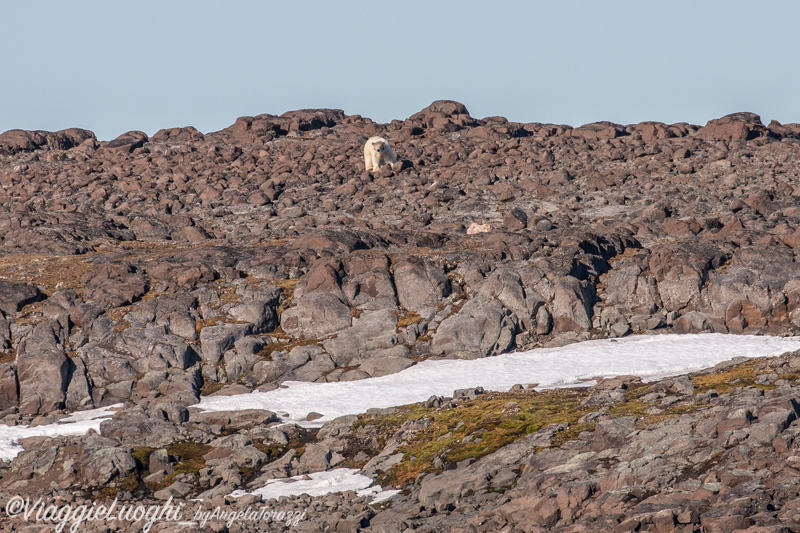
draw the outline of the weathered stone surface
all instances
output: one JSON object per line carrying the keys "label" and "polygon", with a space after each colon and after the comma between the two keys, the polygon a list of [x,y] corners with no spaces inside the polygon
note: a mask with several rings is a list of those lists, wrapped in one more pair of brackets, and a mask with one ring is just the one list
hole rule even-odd
{"label": "weathered stone surface", "polygon": [[[547,428],[530,435],[510,445],[503,447],[500,452],[481,459],[467,466],[435,476],[429,476],[423,479],[418,497],[421,504],[431,508],[443,508],[446,503],[456,504],[460,498],[464,496],[487,491],[490,486],[497,488],[511,485],[515,480],[517,476],[505,477],[506,471],[512,470],[528,456],[531,447],[547,445],[552,437],[556,432],[553,428]],[[497,483],[497,478],[502,477],[506,483]]]}
{"label": "weathered stone surface", "polygon": [[1,280],[0,281],[0,311],[6,314],[11,315],[18,313],[25,305],[38,301],[44,297],[37,288],[33,286]]}
{"label": "weathered stone surface", "polygon": [[398,321],[396,314],[388,310],[378,310],[380,311],[365,312],[359,317],[353,320],[353,326],[339,333],[336,337],[323,342],[323,346],[338,366],[347,366],[361,358],[368,358],[372,352],[377,352],[389,349],[398,343],[396,328]]}
{"label": "weathered stone surface", "polygon": [[432,343],[432,350],[436,353],[463,358],[471,358],[487,356],[507,351],[513,346],[517,325],[513,316],[498,301],[477,299],[471,300],[455,315],[444,320],[435,333]]}
{"label": "weathered stone surface", "polygon": [[660,297],[667,311],[676,311],[684,307],[694,298],[699,297],[701,287],[708,278],[708,273],[713,269],[719,268],[727,258],[725,254],[717,248],[709,245],[668,245],[658,250],[650,256],[649,266],[656,279]]}
{"label": "weathered stone surface", "polygon": [[9,363],[5,363],[0,366],[0,410],[10,409],[8,408],[16,407],[19,399],[17,378],[15,368]]}
{"label": "weathered stone surface", "polygon": [[753,113],[734,113],[721,118],[709,121],[706,126],[698,130],[697,135],[700,137],[711,140],[723,140],[727,141],[738,140],[751,140],[767,134],[767,130],[762,123],[760,117]]}
{"label": "weathered stone surface", "polygon": [[193,491],[193,487],[187,483],[179,482],[175,482],[167,487],[153,493],[153,497],[160,500],[168,500],[172,498],[184,498]]}
{"label": "weathered stone surface", "polygon": [[[165,485],[180,499],[200,494],[221,504],[234,489],[252,490],[269,479],[345,464],[366,464],[372,476],[404,459],[400,442],[428,423],[412,419],[393,441],[366,427],[323,438],[287,425],[270,429],[271,416],[196,418],[186,409],[206,393],[226,395],[273,389],[288,380],[335,382],[386,375],[434,354],[473,357],[544,345],[645,332],[716,332],[793,335],[800,333],[800,210],[797,206],[800,125],[772,122],[766,129],[755,114],[736,114],[699,125],[646,122],[625,126],[608,122],[579,126],[512,122],[503,117],[473,118],[459,102],[438,101],[408,119],[382,124],[337,110],[310,110],[242,118],[222,131],[203,134],[191,127],[163,130],[153,136],[131,131],[110,142],[98,142],[90,132],[6,132],[0,136],[0,414],[3,424],[54,424],[53,410],[126,403],[124,410],[101,426],[101,433],[122,447],[154,447],[152,471],[110,466],[92,474],[122,496],[144,501]],[[567,430],[568,442],[548,449],[551,437],[529,445],[524,458],[491,471],[469,471],[504,449],[472,463],[447,464],[447,454],[431,459],[440,476],[423,475],[384,510],[353,494],[290,498],[287,505],[309,510],[307,530],[584,531],[775,529],[798,522],[793,492],[798,432],[792,358],[715,392],[683,379],[665,381],[639,399],[634,429],[614,415],[631,392],[604,384],[581,400],[581,421]],[[88,437],[24,440],[33,460],[0,467],[1,492],[46,494],[66,503],[98,495],[82,472],[82,454],[69,446]],[[373,134],[389,139],[401,163],[365,174],[360,147]],[[174,443],[214,443],[205,467],[183,473]],[[458,409],[471,393],[452,399],[432,398],[429,409]],[[481,449],[479,431],[462,443]]]}
{"label": "weathered stone surface", "polygon": [[265,333],[274,330],[278,323],[275,306],[263,301],[251,301],[232,308],[229,312],[234,319],[252,324],[254,333]]}
{"label": "weathered stone surface", "polygon": [[247,429],[268,424],[277,420],[276,414],[274,412],[257,409],[244,409],[246,410],[234,411],[200,412],[194,412],[190,413],[190,421],[227,427],[233,430]]}
{"label": "weathered stone surface", "polygon": [[11,346],[11,330],[10,328],[11,322],[7,319],[2,316],[2,312],[0,312],[0,352],[8,350]]}
{"label": "weathered stone surface", "polygon": [[144,295],[148,289],[148,284],[145,276],[131,265],[122,263],[117,264],[107,263],[94,268],[81,276],[81,281],[87,289],[88,299],[94,300],[96,304],[104,308],[121,306],[129,304]]}
{"label": "weathered stone surface", "polygon": [[291,359],[293,368],[284,375],[284,379],[289,379],[301,381],[319,381],[323,376],[336,368],[335,364],[331,358],[323,349],[318,346],[302,346],[293,349],[289,354],[289,361]]}
{"label": "weathered stone surface", "polygon": [[204,363],[213,365],[219,362],[225,352],[234,347],[236,341],[251,332],[252,326],[245,324],[223,324],[215,326],[208,326],[201,329],[199,337],[202,349],[202,355]]}
{"label": "weathered stone surface", "polygon": [[536,318],[539,308],[546,303],[545,299],[535,288],[543,279],[543,274],[538,268],[527,265],[520,265],[516,268],[501,268],[494,271],[481,286],[478,295],[487,299],[498,299],[506,309],[511,310],[527,329],[532,331],[536,326]]}
{"label": "weathered stone surface", "polygon": [[587,330],[591,328],[591,322],[593,298],[593,288],[588,283],[580,281],[574,278],[569,277],[555,285],[552,312],[553,327],[554,331],[559,332]]}
{"label": "weathered stone surface", "polygon": [[597,424],[592,441],[592,450],[599,451],[612,447],[619,447],[624,443],[626,438],[635,428],[635,418],[631,417],[625,417],[607,421],[603,421]]}
{"label": "weathered stone surface", "polygon": [[65,397],[65,408],[69,410],[76,410],[87,407],[93,406],[93,401],[91,393],[91,387],[87,378],[87,372],[86,367],[82,360],[78,357],[73,357],[69,359],[69,367],[68,371],[69,377],[69,381]]}
{"label": "weathered stone surface", "polygon": [[353,275],[342,285],[343,294],[348,304],[352,307],[368,310],[383,309],[396,309],[398,302],[395,287],[391,275],[385,267]]}
{"label": "weathered stone surface", "polygon": [[197,299],[189,294],[179,294],[168,297],[163,297],[135,304],[132,310],[125,315],[125,319],[133,328],[143,328],[150,324],[154,324],[158,326],[166,326],[172,334],[177,335],[189,340],[197,340],[197,321],[200,317],[197,311]]}
{"label": "weathered stone surface", "polygon": [[411,256],[394,266],[394,277],[399,303],[405,308],[417,312],[423,309],[437,306],[441,303],[443,298],[449,295],[451,291],[450,283],[443,270],[437,267],[429,261]]}
{"label": "weathered stone surface", "polygon": [[7,131],[0,134],[0,154],[12,154],[25,151],[32,151],[36,149],[65,150],[79,145],[87,140],[96,141],[95,135],[90,131],[77,128],[71,128],[55,132],[39,131],[29,131],[16,129]]}
{"label": "weathered stone surface", "polygon": [[82,485],[88,488],[109,487],[119,486],[120,482],[136,474],[136,463],[131,454],[130,449],[110,439],[95,435],[80,437],[37,437],[22,439],[21,443],[25,449],[20,454],[4,477],[4,482],[22,492],[29,493],[31,489],[29,480],[32,472],[36,474],[39,486],[55,486]]}
{"label": "weathered stone surface", "polygon": [[343,330],[351,325],[350,309],[337,297],[328,293],[321,292],[308,294],[296,301],[294,306],[284,311],[281,316],[281,326],[284,331],[301,338],[319,338]]}
{"label": "weathered stone surface", "polygon": [[69,375],[69,362],[59,337],[62,328],[56,321],[45,321],[36,326],[30,334],[19,344],[16,364],[19,387],[20,412],[30,414],[47,413],[63,407]]}
{"label": "weathered stone surface", "polygon": [[373,357],[367,360],[359,366],[359,370],[366,372],[371,377],[379,377],[399,372],[414,365],[414,363],[408,356],[408,349],[403,346],[398,346],[398,355],[383,354],[379,356]]}

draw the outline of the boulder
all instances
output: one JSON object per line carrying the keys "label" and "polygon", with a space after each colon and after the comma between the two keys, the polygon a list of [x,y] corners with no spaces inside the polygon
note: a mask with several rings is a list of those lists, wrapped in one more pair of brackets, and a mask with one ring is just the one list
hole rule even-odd
{"label": "boulder", "polygon": [[38,324],[28,336],[20,342],[16,361],[19,386],[19,408],[21,413],[29,414],[48,413],[63,408],[68,381],[70,365],[63,346],[60,341],[60,325],[54,321],[45,321]]}
{"label": "boulder", "polygon": [[291,351],[300,350],[304,350],[309,360],[301,366],[296,368],[284,375],[284,379],[288,379],[300,381],[320,381],[326,375],[335,369],[336,365],[328,354],[320,346],[306,346],[296,348]]}
{"label": "boulder", "polygon": [[[183,370],[188,368],[198,360],[194,347],[186,342],[183,338],[169,333],[166,327],[151,325],[140,330],[130,328],[126,330],[119,336],[115,338],[113,347],[116,352],[122,354],[129,354],[136,359],[134,365],[141,374],[153,370],[166,370],[172,368]],[[209,347],[213,346],[215,339],[209,341]],[[247,331],[246,326],[242,331]]]}
{"label": "boulder", "polygon": [[138,131],[130,131],[120,135],[116,138],[110,141],[104,143],[100,146],[108,151],[124,153],[129,153],[138,148],[142,147],[148,140],[148,136],[144,132]]}
{"label": "boulder", "polygon": [[707,332],[711,331],[723,333],[727,331],[724,318],[700,311],[694,310],[685,313],[674,321],[673,326],[675,333],[683,334]]}
{"label": "boulder", "polygon": [[697,136],[704,139],[713,141],[718,140],[728,141],[737,140],[749,140],[768,135],[768,130],[763,124],[759,115],[747,112],[740,112],[727,115],[721,118],[711,120],[702,128],[697,131]]}
{"label": "boulder", "polygon": [[343,330],[351,325],[351,316],[350,309],[335,295],[323,292],[307,294],[295,301],[294,306],[286,310],[281,314],[280,321],[283,330],[293,336],[306,339],[323,337]]}
{"label": "boulder", "polygon": [[281,121],[287,131],[310,131],[326,127],[330,128],[343,121],[345,117],[344,111],[337,109],[303,109],[301,110],[289,111],[280,116]]}
{"label": "boulder", "polygon": [[577,137],[589,140],[598,140],[613,139],[626,134],[624,126],[613,123],[604,121],[584,125],[570,130],[566,134],[571,137]]}
{"label": "boulder", "polygon": [[551,312],[554,332],[587,331],[591,328],[591,322],[594,294],[594,287],[587,281],[580,281],[568,275],[565,279],[555,284],[555,289]]}
{"label": "boulder", "polygon": [[424,109],[414,114],[407,119],[406,123],[411,129],[411,134],[419,134],[423,131],[416,132],[415,128],[420,126],[439,130],[450,131],[454,131],[466,125],[470,125],[475,124],[475,120],[470,117],[468,110],[464,105],[458,102],[449,100],[437,100]]}
{"label": "boulder", "polygon": [[87,299],[94,300],[97,305],[104,308],[118,307],[130,304],[145,294],[149,288],[146,276],[131,265],[126,263],[106,263],[93,268],[81,276],[81,282],[83,283]]}
{"label": "boulder", "polygon": [[536,284],[542,280],[543,274],[540,269],[527,265],[503,267],[497,269],[488,276],[478,292],[478,296],[487,300],[496,299],[500,301],[504,307],[512,311],[527,329],[531,330],[535,328],[535,318],[540,307],[546,303],[545,299],[535,288]]}
{"label": "boulder", "polygon": [[87,378],[87,372],[86,367],[82,360],[78,357],[69,358],[69,367],[68,372],[69,376],[69,380],[65,398],[65,409],[72,411],[87,407],[93,407],[93,401],[91,393],[91,387]]}
{"label": "boulder", "polygon": [[263,300],[253,300],[233,307],[228,311],[229,315],[236,320],[252,324],[252,333],[266,333],[274,330],[278,324],[277,310],[275,305]]}
{"label": "boulder", "polygon": [[174,294],[167,297],[163,296],[142,302],[137,302],[125,316],[125,320],[134,328],[144,328],[149,325],[164,326],[173,334],[188,340],[196,340],[198,335],[196,328],[197,321],[200,317],[197,308],[197,298],[188,294]]}
{"label": "boulder", "polygon": [[29,483],[31,472],[35,474],[37,482],[51,486],[58,486],[65,489],[82,487],[87,488],[106,488],[117,487],[121,481],[135,475],[137,466],[129,448],[114,441],[94,434],[80,437],[33,437],[21,440],[24,450],[17,457],[4,474],[4,482],[13,485],[26,492],[30,490]]}
{"label": "boulder", "polygon": [[79,145],[87,140],[96,141],[95,135],[90,131],[77,128],[72,128],[55,132],[42,131],[10,130],[0,134],[0,154],[11,154],[39,149],[58,150],[67,150]]}
{"label": "boulder", "polygon": [[503,216],[503,223],[508,231],[518,231],[526,228],[528,224],[528,217],[525,212],[518,208],[514,208],[505,212]]}
{"label": "boulder", "polygon": [[622,417],[609,420],[605,420],[600,422],[596,425],[592,439],[591,446],[592,450],[597,451],[601,451],[611,447],[621,447],[625,442],[628,437],[636,428],[636,421],[635,417]]}
{"label": "boulder", "polygon": [[397,343],[397,335],[396,328],[398,321],[397,315],[389,310],[379,310],[370,312],[365,312],[359,317],[353,320],[353,326],[344,330],[335,337],[324,341],[323,346],[338,366],[348,366],[360,359],[369,359],[374,352],[390,349]]}
{"label": "boulder", "polygon": [[777,267],[776,275],[772,275],[772,268],[753,265],[735,265],[723,273],[714,277],[708,287],[708,296],[715,315],[723,317],[731,332],[740,333],[746,331],[756,331],[767,324],[769,318],[778,319],[776,311],[780,312],[785,306],[785,298],[782,291],[794,274],[795,266],[793,262]]}
{"label": "boulder", "polygon": [[190,126],[186,127],[167,128],[158,130],[150,139],[153,141],[162,141],[170,140],[174,142],[177,141],[183,141],[200,140],[204,139],[204,135],[194,127]]}
{"label": "boulder", "polygon": [[118,343],[123,341],[115,337],[101,344],[90,342],[78,350],[78,355],[85,364],[87,371],[95,387],[104,387],[111,383],[116,383],[135,380],[139,377],[132,365],[135,361],[135,356],[117,351],[113,343],[115,338]]}
{"label": "boulder", "polygon": [[20,311],[25,305],[36,302],[44,298],[44,297],[36,286],[0,280],[0,311],[8,315],[14,315]]}
{"label": "boulder", "polygon": [[8,350],[11,346],[11,322],[7,319],[6,319],[3,314],[0,310],[0,352]]}
{"label": "boulder", "polygon": [[409,351],[405,346],[397,346],[398,355],[386,355],[370,358],[359,366],[359,370],[366,372],[371,377],[379,377],[399,372],[416,364],[408,357]]}
{"label": "boulder", "polygon": [[517,328],[516,318],[497,301],[475,298],[466,303],[457,314],[442,321],[433,337],[431,349],[434,353],[463,358],[474,358],[503,353],[513,347]]}
{"label": "boulder", "polygon": [[701,288],[708,278],[708,273],[712,270],[720,267],[728,258],[727,254],[712,245],[697,243],[683,243],[679,244],[668,244],[659,248],[652,253],[649,260],[649,266],[656,279],[660,298],[668,311],[677,311],[683,308],[694,298],[699,297]]}
{"label": "boulder", "polygon": [[389,309],[396,309],[398,304],[394,283],[388,269],[380,268],[350,276],[342,285],[343,294],[348,304],[352,307],[366,310]]}
{"label": "boulder", "polygon": [[423,309],[438,306],[451,292],[450,282],[445,273],[441,268],[434,265],[430,260],[419,258],[415,256],[408,256],[398,261],[394,267],[394,278],[400,305],[406,309],[418,312]]}
{"label": "boulder", "polygon": [[677,137],[676,132],[666,124],[660,122],[650,121],[647,121],[634,125],[634,130],[640,133],[643,141],[650,142],[663,139]]}
{"label": "boulder", "polygon": [[238,431],[266,425],[279,420],[274,412],[257,409],[244,409],[246,410],[234,411],[198,412],[190,412],[189,421],[225,427],[232,431]]}
{"label": "boulder", "polygon": [[226,351],[234,347],[236,341],[245,336],[251,333],[252,326],[248,324],[223,324],[214,326],[207,326],[201,329],[199,337],[200,339],[202,359],[205,364],[214,365],[220,361]]}
{"label": "boulder", "polygon": [[8,408],[16,407],[19,399],[17,377],[16,372],[11,363],[0,364],[0,410],[10,409]]}
{"label": "boulder", "polygon": [[643,274],[641,268],[635,265],[621,266],[610,271],[606,274],[604,290],[602,296],[603,301],[609,304],[623,306],[629,309],[658,307],[662,306],[656,281],[652,275]]}
{"label": "boulder", "polygon": [[226,375],[229,381],[235,381],[249,372],[256,363],[263,359],[259,354],[260,350],[264,347],[265,343],[262,339],[251,337],[243,337],[234,342],[235,349],[224,352],[225,369]]}

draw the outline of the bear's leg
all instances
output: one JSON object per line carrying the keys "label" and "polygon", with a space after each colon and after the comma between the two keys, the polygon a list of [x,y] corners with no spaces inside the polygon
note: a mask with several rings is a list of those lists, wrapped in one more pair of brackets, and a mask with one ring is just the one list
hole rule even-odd
{"label": "bear's leg", "polygon": [[381,156],[379,153],[374,151],[372,154],[372,165],[374,171],[380,170]]}

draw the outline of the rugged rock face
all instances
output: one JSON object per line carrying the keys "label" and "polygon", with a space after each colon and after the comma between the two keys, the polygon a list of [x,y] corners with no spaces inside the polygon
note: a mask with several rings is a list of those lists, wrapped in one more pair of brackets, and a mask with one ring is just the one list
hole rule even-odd
{"label": "rugged rock face", "polygon": [[[0,416],[11,425],[59,411],[124,403],[139,414],[110,425],[104,436],[122,444],[142,440],[164,447],[190,434],[182,425],[201,394],[226,394],[279,386],[284,380],[344,381],[397,372],[427,357],[474,358],[538,346],[648,332],[703,332],[795,334],[800,330],[800,277],[796,255],[800,249],[799,175],[800,125],[764,124],[756,114],[738,113],[699,125],[646,122],[629,126],[606,122],[577,126],[510,122],[502,117],[474,118],[459,102],[439,101],[403,121],[381,124],[336,110],[300,110],[277,116],[240,117],[230,128],[204,134],[191,127],[164,129],[152,136],[132,130],[111,141],[98,141],[90,131],[74,129],[51,133],[14,130],[0,134]],[[389,138],[401,164],[372,173],[363,171],[361,145],[372,134]],[[119,457],[113,466],[124,478],[131,470]],[[271,462],[254,454],[239,466]],[[315,452],[314,465],[339,463]],[[238,486],[234,475],[224,486]]]}
{"label": "rugged rock face", "polygon": [[64,407],[65,395],[68,383],[70,365],[62,344],[58,338],[62,327],[53,321],[45,321],[37,325],[32,331],[30,335],[20,342],[16,359],[17,378],[19,386],[19,412],[25,414],[45,414]]}
{"label": "rugged rock face", "polygon": [[[724,364],[702,372],[646,384],[632,377],[606,379],[591,388],[537,392],[517,384],[507,393],[468,389],[454,391],[452,398],[434,397],[423,404],[337,418],[315,431],[277,424],[275,413],[259,410],[201,413],[165,405],[147,408],[131,405],[101,425],[101,433],[76,437],[30,437],[20,442],[26,448],[15,460],[1,465],[3,504],[13,495],[48,496],[63,505],[110,503],[111,497],[152,506],[170,499],[193,510],[218,507],[229,513],[263,505],[305,514],[301,523],[274,526],[281,531],[475,531],[480,532],[611,531],[793,531],[798,520],[796,483],[800,429],[799,353],[774,358]],[[370,499],[351,492],[315,497],[295,496],[261,504],[257,496],[229,497],[232,490],[257,488],[274,479],[332,470],[359,465],[364,473],[405,489],[386,504],[370,505]],[[87,531],[123,531],[144,523],[129,520],[124,524],[86,524]],[[263,524],[242,520],[230,525],[229,531],[263,531]],[[25,523],[21,517],[4,519],[1,531],[14,531]],[[224,519],[211,520],[201,531],[224,530]],[[531,425],[519,435],[507,431],[522,420]],[[432,460],[420,461],[421,454],[432,454]]]}

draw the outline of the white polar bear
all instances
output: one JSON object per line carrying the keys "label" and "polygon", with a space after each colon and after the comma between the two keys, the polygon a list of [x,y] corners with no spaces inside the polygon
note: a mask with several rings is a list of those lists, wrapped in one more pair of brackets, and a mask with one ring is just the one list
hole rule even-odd
{"label": "white polar bear", "polygon": [[388,163],[394,164],[397,160],[387,141],[380,137],[375,136],[368,139],[364,147],[364,154],[365,168],[367,171],[371,170],[378,171],[381,165]]}

